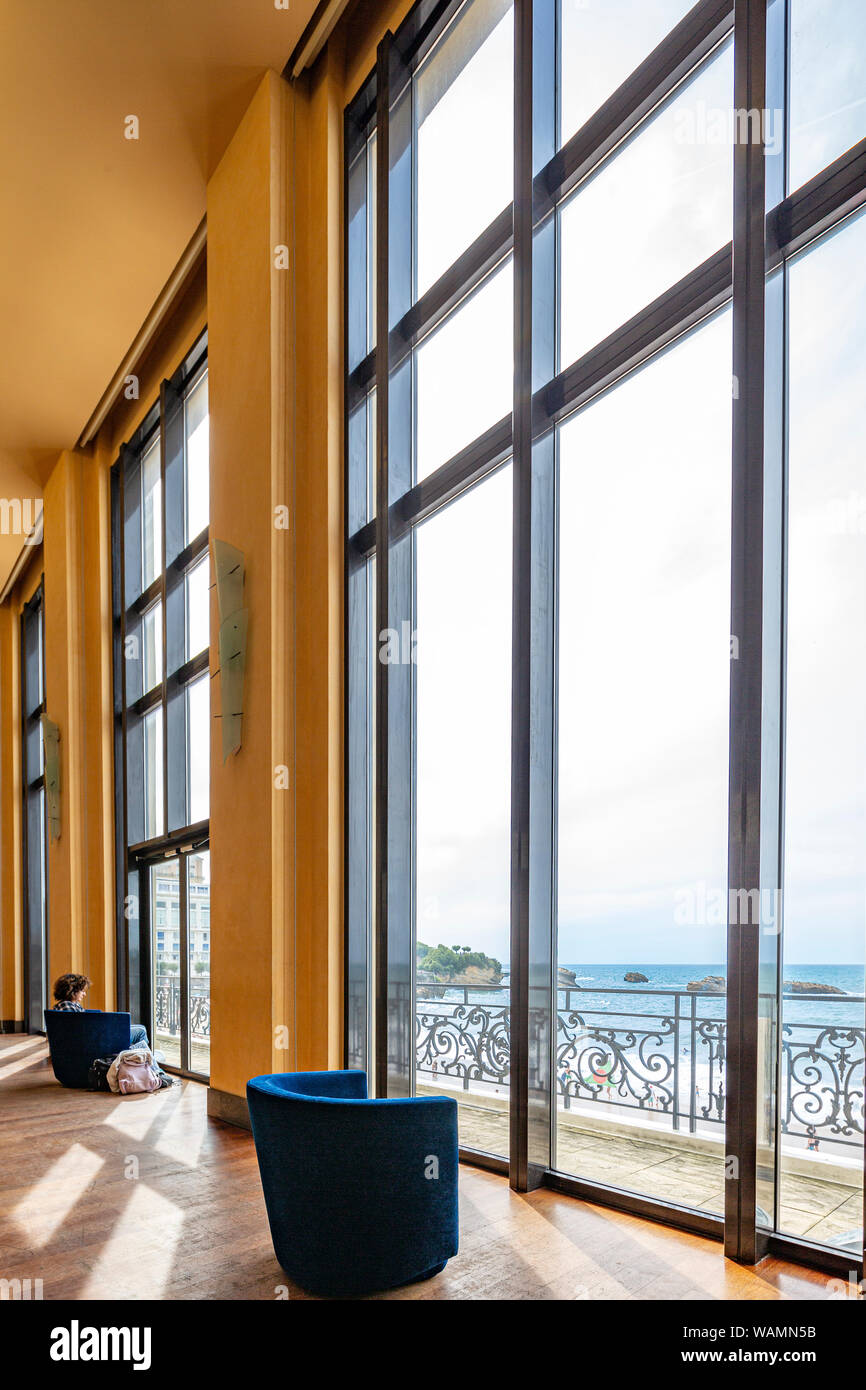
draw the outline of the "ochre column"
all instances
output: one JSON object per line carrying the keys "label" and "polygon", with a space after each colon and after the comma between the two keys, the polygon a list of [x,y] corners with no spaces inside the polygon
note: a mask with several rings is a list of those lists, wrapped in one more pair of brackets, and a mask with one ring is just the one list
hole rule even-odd
{"label": "ochre column", "polygon": [[61,797],[61,834],[48,849],[49,971],[51,978],[67,970],[80,970],[94,981],[88,1002],[95,1007],[112,1008],[115,1002],[115,969],[113,891],[112,797],[110,533],[107,478],[94,459],[76,451],[63,452],[44,489],[44,526],[46,709],[60,729]]}
{"label": "ochre column", "polygon": [[[241,749],[223,763],[219,717],[221,702],[219,674],[212,681],[211,852],[211,1110],[228,1118],[242,1118],[241,1108],[226,1105],[226,1097],[241,1097],[249,1076],[295,1066],[294,957],[293,769],[291,688],[292,626],[292,531],[275,527],[275,507],[291,507],[288,319],[289,273],[276,265],[285,258],[274,248],[288,245],[287,144],[289,94],[278,76],[267,73],[208,186],[208,302],[212,536],[244,551],[249,627]],[[212,671],[218,669],[218,607],[212,592]]]}

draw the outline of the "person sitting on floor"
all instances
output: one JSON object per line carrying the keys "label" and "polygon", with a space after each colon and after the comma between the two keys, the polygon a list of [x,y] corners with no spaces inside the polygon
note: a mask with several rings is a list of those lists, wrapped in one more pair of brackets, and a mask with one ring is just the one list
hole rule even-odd
{"label": "person sitting on floor", "polygon": [[[86,976],[75,973],[66,973],[56,980],[53,991],[55,1002],[52,1008],[57,1011],[85,1012],[84,1001],[91,982]],[[143,1046],[151,1050],[145,1025],[130,1023],[130,1047],[134,1048]]]}

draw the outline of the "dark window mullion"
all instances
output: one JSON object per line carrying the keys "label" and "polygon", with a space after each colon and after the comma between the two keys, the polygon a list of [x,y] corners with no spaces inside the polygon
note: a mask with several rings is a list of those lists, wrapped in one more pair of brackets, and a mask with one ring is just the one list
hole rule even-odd
{"label": "dark window mullion", "polygon": [[[384,350],[376,353],[377,410],[376,467],[377,555],[376,578],[376,634],[388,627],[389,601],[389,475],[388,438],[389,378],[387,346],[389,331],[389,110],[391,33],[387,33],[377,51],[377,189],[377,238],[375,257],[377,282],[376,341]],[[388,687],[386,666],[377,659],[375,709],[376,728],[375,873],[375,1086],[377,1097],[388,1095],[388,1022],[387,1017],[388,979]]]}
{"label": "dark window mullion", "polygon": [[866,137],[773,209],[768,216],[767,243],[767,267],[772,270],[782,260],[794,256],[809,243],[866,204]]}
{"label": "dark window mullion", "polygon": [[174,672],[167,677],[167,687],[170,692],[174,692],[179,688],[189,684],[197,677],[209,669],[209,648],[206,648],[189,659]]}
{"label": "dark window mullion", "polygon": [[115,639],[113,674],[115,785],[114,807],[115,815],[115,893],[116,995],[118,1008],[128,1008],[130,972],[128,919],[126,913],[128,886],[127,730],[125,562],[126,547],[124,497],[125,475],[124,458],[122,454],[112,474],[112,511],[113,535],[112,574]]}
{"label": "dark window mullion", "polygon": [[533,0],[514,0],[514,292],[513,501],[511,790],[510,927],[510,1132],[509,1176],[511,1186],[522,1192],[538,1184],[539,1177],[530,1168],[528,1096],[531,848],[530,844],[531,786],[531,673],[533,500],[532,477],[532,330],[533,18]]}
{"label": "dark window mullion", "polygon": [[208,549],[209,543],[209,526],[207,526],[191,541],[181,550],[171,564],[171,568],[182,573],[187,573]]}
{"label": "dark window mullion", "polygon": [[127,608],[124,616],[140,617],[153,606],[156,601],[165,597],[165,572],[161,570],[147,588]]}
{"label": "dark window mullion", "polygon": [[[730,662],[730,717],[728,863],[729,903],[740,903],[742,891],[761,890],[761,857],[763,609],[765,249],[765,182],[763,145],[749,141],[734,144],[733,320],[733,372],[738,387],[733,402],[731,632],[739,642],[739,658]],[[725,1251],[730,1257],[753,1264],[760,1254],[757,1226],[758,1016],[760,929],[729,912],[726,1043],[727,1065],[726,1155],[733,1164],[725,1184]],[[735,109],[765,110],[767,0],[735,0]]]}
{"label": "dark window mullion", "polygon": [[188,882],[189,854],[183,851],[178,854],[179,911],[180,973],[180,1027],[181,1049],[181,1069],[185,1072],[190,1071],[189,1000],[189,905]]}
{"label": "dark window mullion", "polygon": [[162,736],[163,771],[162,783],[163,801],[163,834],[169,831],[169,800],[168,781],[169,769],[168,690],[167,683],[168,649],[167,639],[168,619],[166,600],[166,563],[168,540],[167,534],[166,469],[167,442],[166,427],[166,416],[168,383],[164,380],[160,389],[160,469],[161,485],[160,489],[161,507],[162,557],[160,574],[163,605],[162,632],[162,670],[161,693],[163,731]]}

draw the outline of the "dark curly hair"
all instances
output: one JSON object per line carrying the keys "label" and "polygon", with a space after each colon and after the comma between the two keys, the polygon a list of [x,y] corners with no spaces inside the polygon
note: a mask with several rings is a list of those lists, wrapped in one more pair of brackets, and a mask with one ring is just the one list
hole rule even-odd
{"label": "dark curly hair", "polygon": [[66,973],[58,978],[54,985],[54,998],[58,1001],[72,1001],[80,991],[88,989],[92,982],[84,975],[73,973]]}

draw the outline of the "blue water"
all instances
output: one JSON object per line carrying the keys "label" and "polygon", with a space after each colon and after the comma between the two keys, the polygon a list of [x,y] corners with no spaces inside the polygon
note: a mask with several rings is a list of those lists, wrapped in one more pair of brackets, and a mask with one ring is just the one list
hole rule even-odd
{"label": "blue water", "polygon": [[[568,1000],[570,1007],[608,1014],[633,1013],[668,1014],[674,1007],[674,997],[652,992],[658,990],[685,990],[688,983],[712,975],[726,977],[726,967],[721,964],[680,965],[674,964],[588,964],[561,962],[566,968],[574,971],[581,989],[579,995],[572,989]],[[866,1008],[862,997],[866,988],[866,973],[861,965],[797,965],[788,967],[783,974],[786,980],[832,985],[855,997],[849,1002],[836,995],[815,999],[804,999],[786,995],[783,1001],[784,1018],[789,1022],[863,1027]],[[698,1014],[704,1018],[722,1018],[725,1014],[725,997],[698,994]],[[644,973],[650,981],[643,992],[638,992],[638,986],[626,984],[622,977],[629,971]],[[689,999],[680,999],[681,1012],[689,1008]],[[611,993],[616,988],[630,990],[626,996]],[[565,993],[560,989],[560,1006],[565,1004]]]}
{"label": "blue water", "polygon": [[[726,977],[726,967],[721,964],[590,964],[560,962],[565,968],[574,971],[579,989],[559,990],[559,1008],[567,1007],[592,1015],[586,1021],[598,1024],[600,1015],[609,1016],[613,1025],[636,1013],[663,1016],[671,1014],[675,1007],[675,996],[660,991],[685,991],[688,983],[712,975]],[[866,971],[859,965],[794,965],[784,971],[784,980],[833,985],[853,997],[848,1003],[843,996],[833,995],[810,1000],[788,995],[783,999],[783,1016],[786,1023],[863,1028],[866,1020]],[[696,1016],[703,1019],[725,1018],[725,997],[695,993]],[[507,977],[500,991],[468,992],[469,1002],[506,1005],[509,1000]],[[624,983],[623,974],[632,971],[646,974],[649,982],[645,988]],[[680,997],[680,1012],[684,1018],[690,1010],[690,998]]]}

